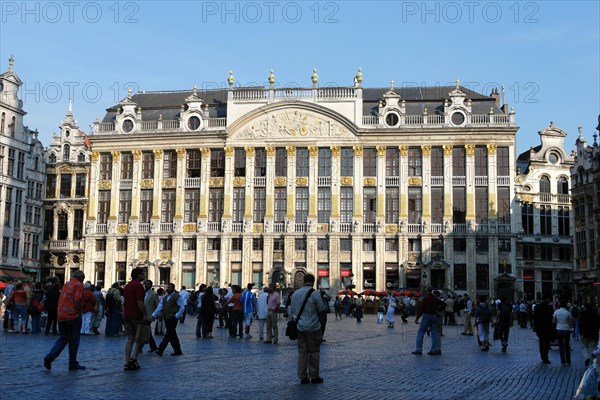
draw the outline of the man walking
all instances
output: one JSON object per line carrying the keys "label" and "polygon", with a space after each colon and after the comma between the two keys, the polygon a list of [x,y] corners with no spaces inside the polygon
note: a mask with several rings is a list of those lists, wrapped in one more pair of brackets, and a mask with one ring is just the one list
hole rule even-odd
{"label": "man walking", "polygon": [[442,322],[437,315],[438,307],[446,307],[446,303],[433,294],[433,287],[429,285],[426,288],[426,294],[417,312],[415,323],[419,324],[419,318],[423,317],[423,321],[421,324],[417,333],[416,346],[416,350],[411,353],[415,355],[422,355],[423,345],[423,338],[428,328],[430,329],[432,338],[432,343],[430,351],[427,353],[430,355],[437,355],[435,348],[437,342],[438,336],[437,324]]}
{"label": "man walking", "polygon": [[[146,315],[151,316],[158,306],[159,303],[158,294],[152,289],[153,283],[152,281],[147,279],[143,283],[145,291],[144,301],[144,305],[146,309]],[[150,352],[155,352],[158,348],[155,342],[154,338],[152,334],[152,329],[150,329],[150,334],[148,343],[150,347]]]}
{"label": "man walking", "polygon": [[241,303],[242,301],[244,316],[244,321],[245,329],[243,338],[247,339],[251,339],[250,328],[253,322],[254,308],[256,304],[256,299],[252,291],[253,284],[248,282],[246,290],[242,294]]}
{"label": "man walking", "polygon": [[77,362],[77,355],[80,339],[80,332],[82,323],[81,314],[81,302],[83,295],[84,288],[82,282],[86,278],[82,270],[73,271],[71,280],[64,285],[59,299],[57,317],[60,335],[52,348],[48,354],[44,359],[44,367],[49,370],[53,361],[58,357],[66,345],[69,344],[69,370],[83,370],[86,368]]}
{"label": "man walking", "polygon": [[[306,384],[311,383],[316,384],[323,383],[323,378],[319,376],[320,352],[320,347],[322,340],[321,328],[319,320],[319,314],[325,312],[326,308],[319,294],[312,288],[315,282],[315,276],[307,273],[304,277],[304,284],[300,289],[296,290],[292,296],[291,303],[291,316],[297,321],[298,339],[298,376],[302,384]],[[302,313],[299,312],[305,303]]]}
{"label": "man walking", "polygon": [[140,367],[137,358],[143,347],[143,343],[139,337],[132,355],[133,344],[137,333],[143,323],[147,323],[148,319],[144,302],[145,292],[144,286],[140,283],[146,278],[144,272],[141,268],[137,267],[131,271],[131,280],[124,288],[124,321],[125,333],[127,336],[127,340],[125,348],[125,361],[124,370],[138,370]]}
{"label": "man walking", "polygon": [[550,299],[546,295],[543,302],[536,306],[535,306],[533,314],[534,327],[534,331],[537,335],[539,339],[539,352],[543,363],[550,364],[550,360],[548,358],[548,354],[550,347],[550,343],[551,339],[554,334],[554,327],[552,323],[554,310],[552,306],[549,303]]}
{"label": "man walking", "polygon": [[277,321],[280,304],[281,299],[279,294],[276,289],[275,284],[271,283],[269,286],[269,293],[267,301],[267,310],[268,310],[266,323],[267,327],[267,334],[265,343],[269,343],[278,344],[278,328]]}
{"label": "man walking", "polygon": [[256,305],[256,315],[258,322],[259,340],[264,341],[264,329],[266,322],[268,314],[268,306],[269,290],[266,285],[259,293]]}
{"label": "man walking", "polygon": [[473,302],[466,293],[465,295],[464,293],[465,313],[464,331],[460,334],[465,335],[473,336],[473,329],[472,325],[471,318],[474,312]]}
{"label": "man walking", "polygon": [[179,295],[182,299],[185,305],[185,310],[179,321],[181,324],[185,323],[185,318],[187,311],[188,305],[188,301],[190,298],[190,293],[187,291],[185,286],[182,286],[180,292],[179,290]]}
{"label": "man walking", "polygon": [[166,333],[156,352],[161,357],[169,342],[175,352],[170,355],[172,356],[181,356],[182,354],[180,343],[176,332],[176,328],[178,321],[185,310],[185,304],[179,295],[175,290],[175,285],[172,283],[168,283],[165,296],[152,315],[153,319],[157,318],[158,316],[162,315],[166,326]]}
{"label": "man walking", "polygon": [[597,347],[599,336],[600,322],[600,318],[594,306],[590,303],[584,305],[584,309],[579,316],[580,342],[585,362],[586,367],[590,365],[594,358],[593,352]]}
{"label": "man walking", "polygon": [[60,294],[60,286],[59,281],[57,277],[52,277],[50,282],[51,282],[50,288],[46,292],[46,299],[44,303],[44,307],[48,314],[46,322],[45,333],[46,337],[52,330],[52,335],[58,335],[57,328],[57,313],[58,305]]}

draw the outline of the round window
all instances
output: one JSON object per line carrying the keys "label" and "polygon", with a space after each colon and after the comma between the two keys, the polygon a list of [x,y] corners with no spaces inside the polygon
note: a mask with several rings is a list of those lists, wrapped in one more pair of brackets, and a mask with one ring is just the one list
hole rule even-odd
{"label": "round window", "polygon": [[451,121],[453,125],[462,125],[465,121],[465,116],[463,113],[459,112],[454,112],[451,117]]}
{"label": "round window", "polygon": [[133,125],[134,127],[133,121],[129,119],[128,119],[123,122],[122,127],[124,132],[131,132],[133,129]]}
{"label": "round window", "polygon": [[399,117],[397,113],[391,112],[386,115],[385,120],[386,125],[392,127],[397,125],[399,121]]}
{"label": "round window", "polygon": [[554,153],[551,153],[548,158],[549,162],[553,164],[556,164],[559,160],[558,156]]}
{"label": "round window", "polygon": [[199,129],[200,125],[200,121],[199,117],[195,116],[191,116],[188,120],[188,128],[191,130],[195,130]]}

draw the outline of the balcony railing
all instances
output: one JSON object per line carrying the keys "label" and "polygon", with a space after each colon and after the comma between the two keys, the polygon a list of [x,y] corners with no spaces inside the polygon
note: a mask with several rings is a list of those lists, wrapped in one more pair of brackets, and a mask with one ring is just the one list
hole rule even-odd
{"label": "balcony railing", "polygon": [[285,232],[285,223],[281,222],[275,222],[274,225],[274,232],[277,233],[281,233]]}
{"label": "balcony railing", "polygon": [[351,233],[352,231],[352,223],[340,223],[340,232],[345,233]]}
{"label": "balcony railing", "polygon": [[431,233],[443,233],[443,224],[435,223],[433,223],[430,225],[431,229]]}
{"label": "balcony railing", "polygon": [[444,177],[442,176],[431,176],[431,186],[443,186],[444,184]]}
{"label": "balcony railing", "polygon": [[486,176],[475,176],[475,185],[478,186],[488,186],[488,177]]}
{"label": "balcony railing", "polygon": [[509,186],[510,184],[510,177],[508,176],[497,176],[496,181],[497,179],[497,185],[500,186]]}
{"label": "balcony railing", "polygon": [[421,233],[422,229],[422,228],[421,224],[409,223],[408,226],[408,233]]}
{"label": "balcony railing", "polygon": [[466,177],[464,176],[453,176],[452,178],[452,182],[454,186],[465,186],[466,184]]}
{"label": "balcony railing", "polygon": [[163,232],[172,232],[173,230],[173,224],[172,222],[170,223],[160,223],[160,231]]}
{"label": "balcony railing", "polygon": [[298,232],[307,232],[307,224],[305,223],[295,223],[295,231]]}
{"label": "balcony railing", "polygon": [[511,225],[509,224],[499,224],[497,225],[498,231],[498,233],[511,233]]}
{"label": "balcony railing", "polygon": [[232,232],[243,232],[243,223],[237,222],[233,222],[232,225]]}
{"label": "balcony railing", "polygon": [[466,233],[467,229],[466,228],[466,223],[454,223],[453,226],[453,232],[456,233]]}
{"label": "balcony railing", "polygon": [[552,194],[550,193],[541,193],[539,194],[540,202],[552,202]]}
{"label": "balcony railing", "polygon": [[138,225],[138,229],[140,233],[149,233],[150,231],[150,223],[139,223]]}
{"label": "balcony railing", "polygon": [[489,229],[489,225],[486,223],[476,223],[474,226],[475,231],[478,233],[488,233]]}
{"label": "balcony railing", "polygon": [[208,222],[207,224],[207,228],[209,232],[220,232],[221,230],[221,222]]}
{"label": "balcony railing", "polygon": [[331,186],[331,177],[329,176],[319,176],[318,179],[318,186]]}
{"label": "balcony railing", "polygon": [[96,224],[96,233],[102,233],[106,234],[107,232],[107,224]]}
{"label": "balcony railing", "polygon": [[47,247],[48,250],[61,250],[65,251],[74,250],[78,250],[82,249],[82,242],[78,240],[49,240]]}
{"label": "balcony railing", "polygon": [[[168,131],[179,131],[183,132],[188,131],[186,125],[181,123],[181,120],[177,119],[173,120],[161,120],[137,121],[133,133],[152,133]],[[221,129],[226,127],[227,119],[228,118],[223,117],[219,118],[210,118],[205,120],[205,129]],[[112,133],[116,131],[116,126],[114,122],[94,123],[94,133]]]}
{"label": "balcony railing", "polygon": [[127,190],[132,189],[132,179],[122,179],[119,181],[120,185],[120,189],[122,189]]}
{"label": "balcony railing", "polygon": [[195,178],[185,178],[184,185],[185,183],[185,187],[190,188],[199,188],[201,183],[201,178],[197,177]]}
{"label": "balcony railing", "polygon": [[363,232],[370,233],[375,233],[376,231],[376,224],[374,223],[364,223],[363,226]]}
{"label": "balcony railing", "polygon": [[368,116],[363,116],[363,125],[378,125],[379,123],[379,117],[374,115],[366,115]]}
{"label": "balcony railing", "polygon": [[558,203],[569,204],[571,203],[570,195],[568,194],[557,194],[557,201]]}
{"label": "balcony railing", "polygon": [[254,177],[254,186],[257,187],[262,187],[266,186],[266,177]]}
{"label": "balcony railing", "polygon": [[385,181],[386,179],[386,186],[399,186],[400,184],[400,177],[398,176],[386,176]]}

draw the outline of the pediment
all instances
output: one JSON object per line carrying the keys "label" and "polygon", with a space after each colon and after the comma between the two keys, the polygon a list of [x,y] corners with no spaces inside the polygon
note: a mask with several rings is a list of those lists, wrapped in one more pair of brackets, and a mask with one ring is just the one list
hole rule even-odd
{"label": "pediment", "polygon": [[333,139],[355,139],[354,130],[351,123],[329,109],[324,112],[323,107],[316,108],[294,105],[290,105],[286,107],[280,107],[262,108],[261,112],[253,112],[242,118],[231,127],[229,140],[233,141],[240,140],[278,140],[287,141],[291,139]]}

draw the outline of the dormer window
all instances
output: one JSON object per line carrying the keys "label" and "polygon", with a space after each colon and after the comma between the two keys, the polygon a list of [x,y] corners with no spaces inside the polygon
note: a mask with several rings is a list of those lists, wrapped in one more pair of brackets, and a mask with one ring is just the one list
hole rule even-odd
{"label": "dormer window", "polygon": [[460,126],[464,124],[465,120],[465,115],[461,112],[454,112],[451,116],[451,120],[452,124],[456,126]]}
{"label": "dormer window", "polygon": [[80,154],[79,152],[78,158],[78,162],[85,162],[85,155],[82,151]]}
{"label": "dormer window", "polygon": [[195,130],[199,129],[200,125],[200,121],[199,117],[195,116],[191,116],[188,120],[188,128],[191,130]]}
{"label": "dormer window", "polygon": [[399,121],[399,115],[395,112],[389,112],[385,117],[385,122],[388,127],[394,127],[398,125]]}
{"label": "dormer window", "polygon": [[552,164],[554,164],[558,163],[559,159],[559,158],[557,154],[553,152],[554,153],[550,153],[548,157],[548,161]]}
{"label": "dormer window", "polygon": [[67,139],[70,135],[70,130],[66,130],[65,133],[65,137],[67,137]]}
{"label": "dormer window", "polygon": [[69,161],[70,159],[70,146],[69,144],[65,144],[63,148],[63,161]]}
{"label": "dormer window", "polygon": [[49,159],[49,163],[56,163],[56,156],[53,152],[51,155],[50,153]]}
{"label": "dormer window", "polygon": [[125,119],[127,120],[123,121],[122,128],[124,132],[128,133],[132,131],[134,126],[134,124],[132,120],[130,119]]}

